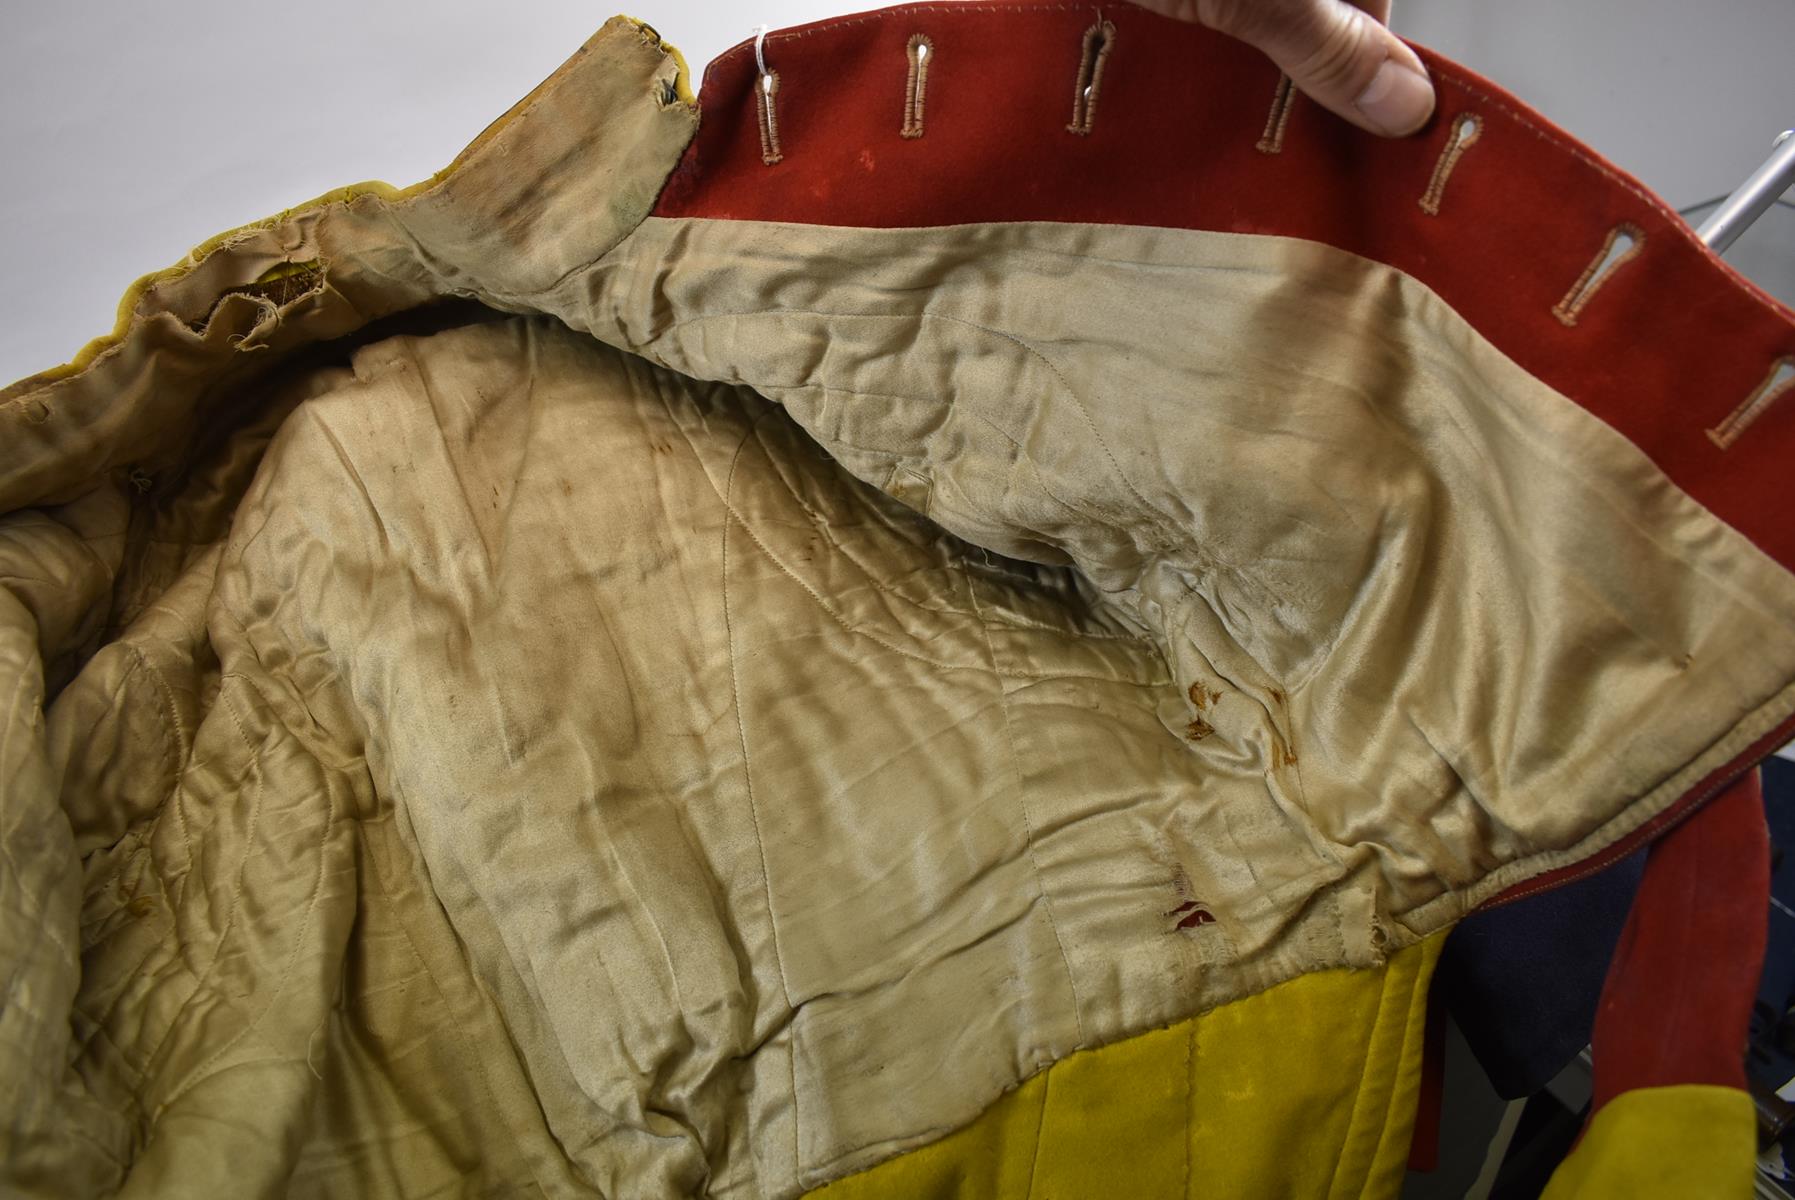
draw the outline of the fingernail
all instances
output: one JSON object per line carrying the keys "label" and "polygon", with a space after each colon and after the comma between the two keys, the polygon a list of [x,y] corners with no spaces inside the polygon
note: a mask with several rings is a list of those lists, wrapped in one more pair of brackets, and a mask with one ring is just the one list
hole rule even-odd
{"label": "fingernail", "polygon": [[1366,87],[1355,100],[1355,107],[1368,123],[1387,135],[1396,136],[1414,131],[1431,115],[1435,102],[1433,87],[1427,77],[1394,58],[1386,58]]}

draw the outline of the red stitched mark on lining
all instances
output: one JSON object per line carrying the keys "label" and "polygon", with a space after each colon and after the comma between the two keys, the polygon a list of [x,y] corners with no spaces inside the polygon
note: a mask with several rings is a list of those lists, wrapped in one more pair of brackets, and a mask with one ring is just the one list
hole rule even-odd
{"label": "red stitched mark on lining", "polygon": [[1197,900],[1186,900],[1165,915],[1169,917],[1183,915],[1174,927],[1179,930],[1186,930],[1217,922],[1212,912]]}

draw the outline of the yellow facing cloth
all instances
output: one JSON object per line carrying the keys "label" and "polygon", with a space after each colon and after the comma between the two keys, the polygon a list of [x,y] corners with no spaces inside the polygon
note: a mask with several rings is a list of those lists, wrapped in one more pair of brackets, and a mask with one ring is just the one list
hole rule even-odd
{"label": "yellow facing cloth", "polygon": [[942,1140],[810,1193],[820,1200],[938,1200],[979,1197],[995,1200],[1071,1200],[1084,1197],[1213,1198],[1392,1196],[1404,1175],[1420,1072],[1427,989],[1443,935],[1396,953],[1380,969],[1319,971],[1166,1028],[1063,1059]]}

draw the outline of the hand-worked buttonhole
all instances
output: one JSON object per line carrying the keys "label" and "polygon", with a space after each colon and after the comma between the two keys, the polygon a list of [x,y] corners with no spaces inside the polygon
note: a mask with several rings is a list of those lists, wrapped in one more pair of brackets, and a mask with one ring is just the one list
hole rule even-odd
{"label": "hand-worked buttonhole", "polygon": [[1281,74],[1262,136],[1256,144],[1256,149],[1263,154],[1280,154],[1285,131],[1293,103],[1297,93],[1289,76]]}
{"label": "hand-worked buttonhole", "polygon": [[1067,128],[1071,133],[1088,136],[1092,129],[1106,63],[1115,40],[1115,28],[1112,22],[1101,20],[1085,31],[1082,56],[1076,84],[1073,117]]}
{"label": "hand-worked buttonhole", "polygon": [[782,161],[783,156],[780,143],[776,105],[779,86],[779,73],[775,71],[765,71],[758,76],[755,90],[763,164],[772,165]]}
{"label": "hand-worked buttonhole", "polygon": [[1723,450],[1728,448],[1757,420],[1779,400],[1795,392],[1795,357],[1785,357],[1778,360],[1758,388],[1723,421],[1717,426],[1706,431],[1710,439]]}
{"label": "hand-worked buttonhole", "polygon": [[1618,268],[1638,255],[1644,243],[1644,234],[1634,225],[1622,224],[1610,231],[1602,248],[1592,260],[1572,287],[1552,310],[1553,315],[1566,326],[1575,326],[1581,311],[1594,295],[1614,275]]}
{"label": "hand-worked buttonhole", "polygon": [[1483,119],[1476,114],[1466,113],[1459,116],[1452,122],[1446,143],[1435,166],[1429,183],[1419,202],[1421,209],[1430,215],[1436,215],[1440,212],[1441,199],[1448,180],[1465,151],[1479,139]]}
{"label": "hand-worked buttonhole", "polygon": [[924,106],[929,68],[934,52],[931,40],[926,35],[916,34],[910,38],[907,51],[908,69],[901,136],[905,138],[920,138],[924,132]]}

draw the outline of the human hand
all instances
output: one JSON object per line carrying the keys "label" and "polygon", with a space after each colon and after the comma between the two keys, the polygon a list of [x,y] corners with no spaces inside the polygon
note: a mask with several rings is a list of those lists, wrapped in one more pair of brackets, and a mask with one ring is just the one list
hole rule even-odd
{"label": "human hand", "polygon": [[1136,0],[1140,5],[1172,17],[1197,22],[1251,44],[1268,55],[1291,79],[1296,87],[1323,106],[1364,129],[1387,137],[1414,133],[1432,113],[1435,101],[1433,87],[1417,55],[1385,28],[1392,0],[1199,0]]}

